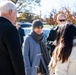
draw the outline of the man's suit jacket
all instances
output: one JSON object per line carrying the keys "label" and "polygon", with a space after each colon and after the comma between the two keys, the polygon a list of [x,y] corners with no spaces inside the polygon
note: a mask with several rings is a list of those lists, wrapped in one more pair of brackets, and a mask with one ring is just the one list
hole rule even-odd
{"label": "man's suit jacket", "polygon": [[23,60],[22,53],[20,45],[19,37],[18,32],[14,25],[12,25],[12,23],[8,20],[2,17],[0,17],[0,75],[25,75],[24,69],[24,65]]}

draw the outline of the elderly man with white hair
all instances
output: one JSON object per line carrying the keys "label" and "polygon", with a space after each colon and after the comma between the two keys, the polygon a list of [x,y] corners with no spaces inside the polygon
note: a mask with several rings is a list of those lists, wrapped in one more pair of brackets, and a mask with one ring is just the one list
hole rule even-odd
{"label": "elderly man with white hair", "polygon": [[22,54],[20,43],[18,32],[16,28],[13,24],[15,23],[17,13],[17,9],[14,3],[10,1],[2,1],[0,4],[0,75],[25,75],[24,64]]}

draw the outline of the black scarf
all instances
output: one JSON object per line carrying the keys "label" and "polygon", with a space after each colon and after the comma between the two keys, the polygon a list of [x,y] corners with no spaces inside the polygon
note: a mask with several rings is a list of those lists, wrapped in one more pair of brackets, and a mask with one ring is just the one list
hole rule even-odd
{"label": "black scarf", "polygon": [[33,31],[31,34],[31,35],[34,39],[40,46],[41,50],[41,53],[44,55],[42,55],[45,63],[47,67],[48,63],[49,65],[49,59],[50,61],[49,56],[49,55],[45,45],[42,41],[43,39],[43,33],[39,34],[37,34],[37,33]]}

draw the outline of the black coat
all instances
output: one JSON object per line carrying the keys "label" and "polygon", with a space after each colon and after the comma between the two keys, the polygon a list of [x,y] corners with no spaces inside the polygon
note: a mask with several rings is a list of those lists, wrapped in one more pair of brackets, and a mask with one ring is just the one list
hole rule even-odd
{"label": "black coat", "polygon": [[20,42],[22,47],[22,43],[24,42],[24,38],[23,38],[25,35],[24,30],[20,27],[18,30],[20,37]]}
{"label": "black coat", "polygon": [[0,75],[25,75],[24,66],[23,60],[22,53],[20,45],[19,37],[17,29],[14,27],[10,21],[2,17],[0,17]]}
{"label": "black coat", "polygon": [[[51,57],[52,55],[52,53],[55,48],[55,45],[53,45],[53,41],[55,41],[57,37],[57,31],[59,27],[60,26],[56,26],[55,28],[50,30],[49,36],[47,37],[48,45],[47,43],[47,48],[50,52]],[[51,43],[48,42],[51,41]]]}
{"label": "black coat", "polygon": [[57,35],[57,31],[59,27],[60,26],[56,26],[55,28],[50,30],[49,36],[47,37],[47,41],[54,41],[56,39]]}

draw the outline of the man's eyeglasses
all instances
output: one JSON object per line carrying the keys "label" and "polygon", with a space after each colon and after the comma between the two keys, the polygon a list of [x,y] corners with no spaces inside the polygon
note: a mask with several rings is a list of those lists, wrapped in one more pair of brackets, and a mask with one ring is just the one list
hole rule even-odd
{"label": "man's eyeglasses", "polygon": [[67,21],[64,19],[58,21],[62,22]]}

